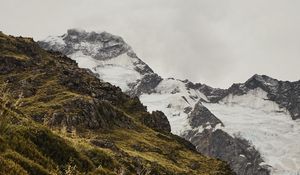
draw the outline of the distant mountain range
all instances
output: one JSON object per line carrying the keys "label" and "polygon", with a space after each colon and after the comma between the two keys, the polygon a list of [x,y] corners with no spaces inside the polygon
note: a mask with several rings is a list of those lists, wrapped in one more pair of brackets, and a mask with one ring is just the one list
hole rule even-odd
{"label": "distant mountain range", "polygon": [[149,112],[156,111],[162,111],[167,117],[170,123],[172,133],[179,135],[194,144],[200,153],[227,161],[235,172],[239,175],[265,175],[270,174],[279,175],[283,174],[290,175],[300,174],[300,81],[291,82],[278,80],[264,75],[254,75],[244,83],[234,84],[228,89],[214,88],[201,83],[195,83],[188,80],[180,80],[173,78],[163,78],[154,72],[146,63],[142,61],[128,44],[120,37],[105,32],[99,33],[74,29],[70,29],[67,33],[61,36],[51,36],[37,43],[46,50],[58,51],[68,56],[77,62],[79,67],[88,69],[99,79],[120,87],[124,92],[132,97],[138,97],[147,108]]}

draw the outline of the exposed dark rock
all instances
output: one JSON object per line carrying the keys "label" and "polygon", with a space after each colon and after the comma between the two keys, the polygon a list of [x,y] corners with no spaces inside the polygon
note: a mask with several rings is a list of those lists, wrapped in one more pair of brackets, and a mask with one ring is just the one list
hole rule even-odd
{"label": "exposed dark rock", "polygon": [[218,124],[222,125],[223,127],[223,123],[213,114],[204,106],[203,106],[201,102],[200,101],[196,103],[194,108],[192,112],[190,113],[188,117],[189,121],[191,127],[194,128],[201,126],[204,128],[208,127],[206,126],[210,126],[213,128]]}
{"label": "exposed dark rock", "polygon": [[196,147],[197,151],[206,155],[216,157],[229,163],[233,170],[239,175],[269,175],[270,173],[267,167],[259,165],[263,162],[263,160],[259,152],[247,141],[241,138],[235,137],[230,136],[225,132],[219,129],[215,131],[205,129],[202,133],[191,131],[187,132],[184,137],[192,142]]}
{"label": "exposed dark rock", "polygon": [[143,123],[149,127],[159,131],[170,132],[171,132],[171,128],[169,122],[167,118],[164,114],[163,112],[159,111],[154,111],[150,114],[152,115],[147,115],[143,116]]}
{"label": "exposed dark rock", "polygon": [[68,102],[65,104],[63,104],[63,112],[60,108],[58,112],[55,110],[47,114],[46,124],[50,126],[56,126],[65,127],[69,130],[76,129],[81,129],[85,128],[90,129],[110,129],[114,127],[130,128],[134,127],[133,121],[129,118],[122,112],[116,109],[108,103],[104,101],[92,100],[94,101],[87,101],[83,99],[76,99],[73,101]]}
{"label": "exposed dark rock", "polygon": [[163,154],[163,153],[159,148],[148,146],[150,145],[145,145],[142,143],[135,143],[137,144],[133,144],[132,147],[134,149],[140,152],[153,152],[161,154]]}
{"label": "exposed dark rock", "polygon": [[92,43],[98,46],[98,48],[96,52],[91,55],[93,58],[101,60],[109,59],[115,57],[124,53],[128,51],[130,48],[123,40],[122,38],[105,32],[98,33],[94,32],[86,32],[81,30],[73,29],[68,29],[67,34],[63,36],[63,41],[66,43],[63,45],[53,45],[47,42],[39,41],[38,44],[43,48],[47,50],[53,50],[62,52],[64,54],[69,55],[79,50],[81,50],[83,54],[88,55],[92,54],[91,53],[91,48],[84,46],[86,45],[81,45],[81,42],[87,42]]}
{"label": "exposed dark rock", "polygon": [[146,74],[137,82],[135,82],[128,85],[132,88],[127,92],[125,92],[131,96],[139,96],[144,93],[149,94],[153,93],[155,91],[155,87],[162,81],[162,78],[156,74],[154,73],[149,73],[151,74]]}
{"label": "exposed dark rock", "polygon": [[194,161],[190,163],[191,170],[192,169],[197,169],[201,168],[200,164],[197,162]]}
{"label": "exposed dark rock", "polygon": [[226,93],[227,95],[227,91],[226,89],[214,88],[204,84],[198,83],[193,83],[187,80],[182,81],[186,83],[186,87],[189,91],[189,89],[199,90],[201,92],[208,98],[209,102],[216,102],[225,96]]}
{"label": "exposed dark rock", "polygon": [[113,141],[107,140],[94,139],[90,141],[90,143],[98,147],[105,148],[107,148],[115,151],[119,151],[119,149],[115,144]]}
{"label": "exposed dark rock", "polygon": [[[194,109],[191,107],[187,107],[185,108],[184,109],[184,113],[188,114],[189,113]],[[167,105],[169,106],[171,104]],[[170,107],[171,107],[172,106],[170,106]]]}
{"label": "exposed dark rock", "polygon": [[21,69],[25,67],[26,66],[26,62],[23,62],[18,60],[14,58],[12,59],[11,57],[5,56],[1,56],[0,69],[0,74],[5,74],[9,73],[15,69]]}

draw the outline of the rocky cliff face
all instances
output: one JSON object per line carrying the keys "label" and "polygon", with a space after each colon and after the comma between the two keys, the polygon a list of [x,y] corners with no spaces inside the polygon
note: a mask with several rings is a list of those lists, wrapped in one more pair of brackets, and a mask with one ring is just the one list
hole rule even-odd
{"label": "rocky cliff face", "polygon": [[202,127],[203,128],[209,127],[214,128],[219,124],[219,125],[224,126],[224,124],[213,114],[212,114],[200,101],[195,104],[194,108],[190,113],[188,117],[190,125],[193,129],[196,128]]}
{"label": "rocky cliff face", "polygon": [[[7,36],[0,32],[0,165],[0,174],[30,174],[37,175],[60,174],[180,174],[232,174],[230,168],[222,161],[206,157],[196,152],[195,148],[182,139],[170,133],[170,126],[164,114],[159,112],[148,113],[138,98],[132,98],[122,92],[120,88],[102,81],[92,72],[86,69],[80,69],[75,61],[58,52],[43,50],[30,38]],[[127,48],[118,44],[105,44],[110,53],[96,54],[95,59],[108,59],[112,56],[125,52]],[[77,41],[73,34],[70,30],[70,35],[66,39]],[[122,42],[117,37],[115,43]],[[108,34],[104,34],[100,36],[105,38]],[[91,39],[99,35],[91,35]],[[88,38],[84,35],[79,37]]]}
{"label": "rocky cliff face", "polygon": [[201,132],[190,131],[186,133],[185,138],[191,141],[195,145],[197,145],[197,150],[202,153],[208,156],[211,156],[219,158],[228,162],[237,174],[250,175],[267,175],[270,173],[267,165],[261,166],[264,161],[261,156],[259,152],[246,140],[242,138],[229,136],[229,134],[220,129],[213,130],[209,129],[205,129]]}
{"label": "rocky cliff face", "polygon": [[242,94],[248,92],[248,91],[253,89],[260,88],[269,94],[267,96],[269,100],[276,102],[281,108],[284,108],[288,110],[291,115],[292,119],[299,119],[300,117],[300,81],[291,82],[287,81],[280,81],[276,79],[269,77],[265,75],[255,75],[252,77],[244,83],[242,84],[233,85],[228,91],[230,93],[240,93]]}
{"label": "rocky cliff face", "polygon": [[299,102],[300,97],[299,92],[300,94],[299,86],[300,88],[300,81],[291,82],[287,81],[282,81],[269,77],[265,75],[258,75],[256,74],[249,79],[244,83],[233,84],[230,88],[226,89],[220,89],[212,88],[208,86],[200,84],[195,84],[191,83],[187,86],[190,88],[198,89],[202,92],[208,97],[210,102],[214,102],[215,103],[221,100],[230,94],[237,95],[243,95],[250,91],[254,89],[259,88],[263,89],[264,91],[268,93],[268,99],[277,103],[281,108],[285,108],[290,112],[292,119],[299,119],[299,112],[300,106],[299,108],[300,100]]}
{"label": "rocky cliff face", "polygon": [[[128,45],[122,39],[123,48],[128,48],[128,51],[105,59],[94,57],[95,53],[102,55],[101,52],[107,52],[92,44],[98,40],[92,42],[79,40],[74,43],[85,43],[93,48],[91,53],[73,46],[73,40],[67,45],[69,32],[61,37],[51,37],[39,43],[47,50],[52,49],[62,51],[78,62],[81,67],[88,68],[100,78],[120,87],[123,91],[132,96],[139,96],[142,103],[146,105],[148,111],[162,111],[167,117],[170,123],[172,133],[182,136],[193,143],[199,152],[227,161],[237,174],[269,174],[292,173],[297,173],[300,156],[293,146],[298,144],[295,138],[299,137],[298,131],[299,105],[299,82],[280,81],[266,76],[256,75],[244,83],[235,84],[228,89],[214,88],[204,84],[170,78],[163,79],[152,71],[145,63],[141,61]],[[66,48],[66,45],[76,51],[71,53],[56,48]],[[76,35],[91,35],[91,33],[77,30]],[[287,150],[281,149],[283,145],[289,145]],[[270,152],[278,152],[279,156],[273,156]],[[276,146],[269,147],[267,140]],[[282,132],[275,128],[284,128]],[[289,157],[287,162],[283,157]],[[110,40],[115,40],[113,35]],[[155,124],[154,120],[149,122]]]}
{"label": "rocky cliff face", "polygon": [[264,162],[259,152],[246,140],[240,137],[232,136],[227,133],[221,129],[224,125],[221,120],[220,120],[213,114],[199,101],[195,106],[192,112],[188,116],[190,125],[193,129],[185,131],[182,135],[185,139],[190,141],[195,145],[197,150],[205,155],[219,158],[229,163],[233,169],[237,174],[250,175],[268,175],[269,171],[267,166],[260,166]]}

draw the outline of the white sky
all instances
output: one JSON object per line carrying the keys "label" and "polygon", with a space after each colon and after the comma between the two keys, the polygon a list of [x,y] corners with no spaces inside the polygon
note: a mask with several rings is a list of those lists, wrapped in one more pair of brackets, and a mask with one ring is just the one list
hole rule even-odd
{"label": "white sky", "polygon": [[0,30],[7,34],[16,35],[31,36],[36,40],[42,39],[49,35],[62,35],[68,28],[79,28],[88,30],[105,31],[122,36],[133,48],[139,57],[143,60],[159,74],[164,77],[173,77],[183,79],[189,79],[195,82],[200,82],[216,87],[228,87],[234,82],[243,82],[255,73],[268,75],[283,80],[300,80],[300,0],[188,0],[76,0],[0,0]]}

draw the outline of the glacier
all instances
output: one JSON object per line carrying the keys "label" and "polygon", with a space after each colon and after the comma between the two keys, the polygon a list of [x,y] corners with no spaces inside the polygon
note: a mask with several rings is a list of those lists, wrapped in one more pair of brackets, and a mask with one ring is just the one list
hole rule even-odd
{"label": "glacier", "polygon": [[300,120],[292,120],[289,113],[284,109],[280,108],[276,103],[268,100],[267,93],[258,87],[257,89],[251,90],[245,95],[238,96],[230,94],[218,103],[204,103],[204,105],[222,121],[225,125],[222,129],[231,135],[245,138],[251,142],[262,155],[265,162],[272,167],[271,172],[275,175],[296,175],[300,174]]}

